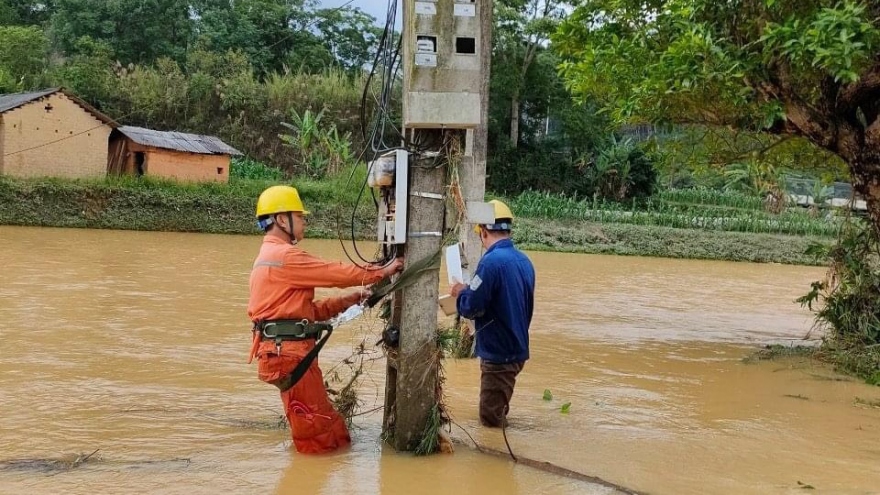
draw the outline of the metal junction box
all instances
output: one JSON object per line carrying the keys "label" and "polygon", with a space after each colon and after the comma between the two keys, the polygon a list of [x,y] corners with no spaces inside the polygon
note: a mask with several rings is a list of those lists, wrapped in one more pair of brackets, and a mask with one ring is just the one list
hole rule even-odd
{"label": "metal junction box", "polygon": [[[380,244],[405,244],[407,237],[407,228],[409,165],[409,156],[407,150],[395,150],[384,155],[371,163],[368,172],[371,187],[379,187],[382,192],[382,199],[379,203],[379,219],[377,227],[377,239]],[[393,180],[388,178],[389,174],[393,176]]]}
{"label": "metal junction box", "polygon": [[404,87],[403,115],[405,128],[472,128],[479,125],[481,116],[480,81],[480,11],[482,0],[404,0],[405,29],[403,35]]}

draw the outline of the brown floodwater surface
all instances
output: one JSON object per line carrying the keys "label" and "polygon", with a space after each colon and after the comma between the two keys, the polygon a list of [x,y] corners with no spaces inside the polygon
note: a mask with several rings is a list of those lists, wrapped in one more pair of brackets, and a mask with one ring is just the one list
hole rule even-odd
{"label": "brown floodwater surface", "polygon": [[[611,489],[566,478],[479,453],[459,444],[454,454],[417,458],[395,453],[381,443],[381,411],[367,412],[382,404],[385,366],[381,359],[368,360],[358,391],[365,413],[354,420],[352,449],[334,455],[311,457],[292,452],[288,432],[278,427],[281,410],[276,389],[257,380],[255,367],[244,364],[251,340],[246,312],[248,274],[260,237],[0,227],[0,494],[109,493],[450,494],[616,493]],[[538,272],[536,311],[531,333],[532,352],[513,397],[508,438],[516,455],[553,464],[651,494],[766,494],[815,493],[854,495],[880,494],[880,408],[880,389],[836,374],[820,364],[802,358],[747,364],[741,361],[760,345],[801,343],[811,328],[810,315],[793,302],[823,270],[805,267],[529,252]],[[445,389],[450,415],[481,444],[506,451],[501,432],[477,426],[479,366],[476,360],[445,360]],[[366,316],[339,329],[320,358],[324,372],[347,370],[337,365],[364,339],[376,359],[381,322]],[[327,258],[343,259],[338,242],[309,240],[304,248]],[[456,426],[454,438],[470,441]],[[81,464],[75,458],[99,451]]]}

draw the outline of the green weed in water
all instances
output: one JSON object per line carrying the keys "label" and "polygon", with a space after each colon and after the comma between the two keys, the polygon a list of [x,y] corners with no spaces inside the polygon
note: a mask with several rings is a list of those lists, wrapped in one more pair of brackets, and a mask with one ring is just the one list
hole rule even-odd
{"label": "green weed in water", "polygon": [[863,406],[880,409],[880,400],[874,400],[864,399],[857,396],[854,401],[855,405]]}
{"label": "green weed in water", "polygon": [[419,456],[431,455],[439,450],[439,436],[442,425],[442,418],[440,412],[440,405],[434,404],[431,410],[420,442],[413,452]]}
{"label": "green weed in water", "polygon": [[474,352],[474,338],[468,332],[465,324],[455,325],[448,328],[440,328],[437,333],[438,345],[443,351],[444,356],[451,357],[457,359],[467,359],[475,357]]}
{"label": "green weed in water", "polygon": [[803,357],[810,358],[815,356],[817,348],[813,346],[805,346],[799,345],[785,346],[777,344],[768,345],[761,349],[746,357],[742,361],[746,364],[751,364],[756,362],[773,360],[782,358]]}
{"label": "green weed in water", "polygon": [[550,390],[549,389],[545,389],[543,393],[543,400],[546,401],[551,401],[553,398],[553,396]]}

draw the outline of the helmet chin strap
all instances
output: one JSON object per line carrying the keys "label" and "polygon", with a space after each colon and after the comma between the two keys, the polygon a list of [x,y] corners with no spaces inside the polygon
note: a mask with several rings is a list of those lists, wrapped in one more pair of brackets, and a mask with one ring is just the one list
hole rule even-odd
{"label": "helmet chin strap", "polygon": [[288,220],[289,230],[285,229],[279,223],[278,225],[281,230],[287,234],[290,238],[290,244],[295,246],[298,242],[293,232],[293,216],[291,212],[286,212],[287,218]]}
{"label": "helmet chin strap", "polygon": [[287,212],[288,221],[289,223],[289,227],[290,231],[288,233],[290,237],[290,241],[291,245],[295,245],[299,242],[298,241],[295,237],[294,233],[294,229],[293,216],[291,212]]}

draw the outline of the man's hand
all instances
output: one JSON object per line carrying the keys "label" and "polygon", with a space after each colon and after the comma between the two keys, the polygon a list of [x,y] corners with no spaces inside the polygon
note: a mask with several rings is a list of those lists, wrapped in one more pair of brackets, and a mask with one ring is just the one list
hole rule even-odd
{"label": "man's hand", "polygon": [[450,295],[456,298],[458,298],[459,294],[468,287],[466,284],[461,283],[457,283],[450,287]]}
{"label": "man's hand", "polygon": [[384,268],[382,270],[383,277],[389,277],[397,273],[402,271],[404,266],[404,258],[402,257],[397,258]]}
{"label": "man's hand", "polygon": [[365,301],[372,295],[372,289],[368,287],[366,288],[361,289],[357,292],[359,296],[359,302],[363,303]]}

